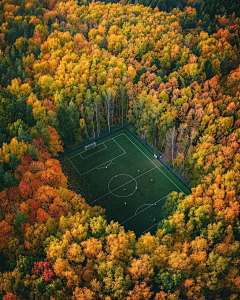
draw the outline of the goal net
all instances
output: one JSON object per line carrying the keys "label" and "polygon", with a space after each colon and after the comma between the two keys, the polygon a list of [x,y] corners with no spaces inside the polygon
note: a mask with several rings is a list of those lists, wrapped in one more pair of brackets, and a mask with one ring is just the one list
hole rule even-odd
{"label": "goal net", "polygon": [[96,147],[96,142],[94,142],[85,146],[84,147],[85,151],[89,150],[87,149],[91,149],[95,147]]}

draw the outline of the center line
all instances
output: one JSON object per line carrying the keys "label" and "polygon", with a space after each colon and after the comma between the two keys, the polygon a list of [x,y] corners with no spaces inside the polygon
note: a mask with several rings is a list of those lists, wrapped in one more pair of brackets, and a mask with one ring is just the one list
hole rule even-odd
{"label": "center line", "polygon": [[[112,192],[120,188],[125,185],[142,176],[153,170],[157,168],[156,165],[155,167],[149,170],[144,173],[143,173],[140,175],[132,179],[118,187],[112,190]],[[108,194],[103,195],[95,200],[89,203],[90,205],[95,202],[104,197],[105,196],[106,196],[111,193],[111,192],[106,193]]]}

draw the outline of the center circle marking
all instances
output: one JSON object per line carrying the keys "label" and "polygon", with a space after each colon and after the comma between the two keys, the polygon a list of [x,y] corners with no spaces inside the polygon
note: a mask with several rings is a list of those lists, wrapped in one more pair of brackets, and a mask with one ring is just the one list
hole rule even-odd
{"label": "center circle marking", "polygon": [[[126,174],[118,174],[117,173],[117,177],[122,176],[126,176],[131,178],[131,181],[135,181],[135,185],[136,183],[134,191],[129,193],[130,194],[124,195],[119,195],[115,194],[112,190],[111,192],[110,185],[111,181],[117,178],[116,177],[116,176],[112,177],[109,181],[108,185],[108,189],[111,194],[117,197],[128,197],[136,192],[137,188],[137,182],[135,178],[130,175]],[[124,185],[128,183],[126,183],[122,185],[123,189],[124,187]],[[116,190],[120,188],[121,186],[119,187],[113,190]]]}

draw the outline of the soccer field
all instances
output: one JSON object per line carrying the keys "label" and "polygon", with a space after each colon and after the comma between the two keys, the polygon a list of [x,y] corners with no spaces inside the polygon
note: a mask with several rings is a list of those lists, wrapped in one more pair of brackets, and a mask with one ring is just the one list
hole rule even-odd
{"label": "soccer field", "polygon": [[107,219],[117,221],[126,228],[124,230],[133,230],[138,237],[148,231],[152,233],[156,230],[158,224],[163,219],[162,208],[168,194],[173,191],[182,192],[188,195],[189,191],[150,154],[127,130],[122,130],[97,142],[95,149],[90,148],[87,152],[83,148],[60,159],[63,171],[68,177],[69,188],[82,195],[90,206],[98,205],[106,209],[106,215]]}

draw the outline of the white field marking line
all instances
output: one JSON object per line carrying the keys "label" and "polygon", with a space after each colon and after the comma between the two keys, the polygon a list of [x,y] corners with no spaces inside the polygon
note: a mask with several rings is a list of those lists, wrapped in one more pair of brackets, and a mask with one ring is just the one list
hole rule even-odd
{"label": "white field marking line", "polygon": [[112,192],[108,192],[108,193],[100,197],[89,203],[89,205],[90,205],[95,202],[104,197],[105,196],[106,196],[111,193],[120,188],[134,180],[135,180],[140,177],[155,169],[156,167],[155,165],[155,167],[136,177],[125,183],[118,187],[113,190],[112,191]]}
{"label": "white field marking line", "polygon": [[[124,153],[121,154],[101,164],[86,172],[81,174],[82,176],[90,172],[95,169],[99,169],[100,167],[100,169],[110,165],[113,160],[114,159],[119,158],[121,156],[126,154],[126,151],[115,141],[114,137],[104,142],[107,142],[111,140],[113,140],[117,145]],[[123,135],[123,134],[124,133],[120,134]],[[118,136],[120,136],[119,134]],[[104,167],[101,167],[102,166]]]}
{"label": "white field marking line", "polygon": [[152,204],[150,203],[148,204],[144,204],[137,208],[136,212],[135,213],[136,216],[138,210],[142,207],[147,205],[150,206]]}
{"label": "white field marking line", "polygon": [[[101,164],[96,167],[93,168],[83,173],[78,172],[80,171],[77,172],[81,175],[79,176],[82,176],[94,170],[95,169],[99,169],[99,167],[102,168],[106,167],[106,163],[108,167],[112,161],[117,158],[121,157],[121,156],[126,154],[126,151],[124,151],[122,147],[119,148],[125,152]],[[74,164],[71,160],[71,158],[75,157],[76,156],[78,155],[76,155],[74,156],[70,158],[69,159],[71,163],[74,167],[77,171],[77,169]],[[112,139],[116,142],[114,139],[115,138],[112,138],[108,140],[108,141]],[[116,144],[120,145],[117,143],[116,143]],[[104,167],[101,167],[102,166]]]}
{"label": "white field marking line", "polygon": [[161,219],[161,220],[150,227],[148,228],[144,231],[143,232],[144,235],[147,231],[150,231],[148,230],[156,226],[160,223],[161,223],[163,219]]}
{"label": "white field marking line", "polygon": [[127,137],[125,133],[123,133],[128,140],[132,142],[130,143],[133,143],[138,150],[149,160],[154,164],[152,165],[155,165],[163,175],[169,179],[169,181],[170,181],[184,194],[185,194],[180,187],[178,187],[165,173],[151,160],[145,153],[144,154],[140,148],[139,150],[139,148],[128,136]]}
{"label": "white field marking line", "polygon": [[69,157],[69,160],[72,165],[79,174],[81,176],[80,172],[78,170],[73,163]]}
{"label": "white field marking line", "polygon": [[[105,162],[99,165],[98,166],[91,169],[81,174],[78,170],[78,173],[82,176],[94,170],[95,169],[97,169],[103,165],[104,165],[105,168],[106,164],[106,163],[110,162],[114,159],[118,158],[126,154],[127,153],[123,153],[113,158],[112,159]],[[74,167],[76,168],[75,165]]]}
{"label": "white field marking line", "polygon": [[[110,138],[104,142],[102,142],[98,144],[97,145],[97,146],[107,142],[122,135],[126,135],[123,133],[120,134],[112,138]],[[65,158],[67,159],[61,161],[61,163],[63,163],[68,160],[76,156],[79,156],[80,154],[86,152],[84,151],[81,152],[74,155],[69,158]]]}
{"label": "white field marking line", "polygon": [[[82,160],[83,159],[85,158],[82,158],[81,154],[86,152],[87,151],[83,151],[74,155],[69,158],[65,159],[66,160],[61,161],[61,163],[65,163],[64,162],[77,156],[81,156]],[[102,143],[100,143],[96,146],[98,146],[104,143],[103,141]],[[111,140],[113,138],[110,139],[104,142],[107,142]],[[105,145],[106,148],[102,149],[103,150],[104,150],[108,147]],[[100,150],[95,153],[102,151]],[[93,156],[95,154],[94,152]]]}
{"label": "white field marking line", "polygon": [[[101,166],[105,163],[102,164],[95,168],[98,169],[105,168],[105,167],[110,165],[113,160],[114,159],[116,158],[114,158],[110,160],[108,165]],[[115,137],[112,138],[113,140],[117,145],[124,153],[122,155],[126,154],[126,152],[114,138]],[[123,133],[117,136],[117,137],[121,135],[123,135]]]}
{"label": "white field marking line", "polygon": [[118,142],[117,143],[113,137],[114,142],[119,146],[117,147],[119,147],[126,153],[124,149],[120,146]]}
{"label": "white field marking line", "polygon": [[115,176],[110,179],[108,185],[108,189],[111,194],[117,197],[123,198],[131,196],[136,192],[137,188],[137,182],[135,178],[128,174],[117,174],[117,178],[119,176],[127,176],[132,178],[131,182],[132,181],[134,180],[136,185],[134,190],[133,192],[128,194],[129,195],[122,195],[124,196],[117,195],[112,192],[109,187],[110,183],[115,177]]}
{"label": "white field marking line", "polygon": [[142,210],[138,213],[132,216],[124,221],[119,225],[121,225],[133,218],[137,216],[139,214],[146,210],[152,206],[166,198],[168,195],[167,195],[162,198],[158,200],[146,208]]}
{"label": "white field marking line", "polygon": [[[113,159],[111,159],[107,165],[101,166],[101,164],[99,168],[99,166],[95,168],[99,170],[100,169],[105,168],[105,167],[110,165],[112,163]],[[121,154],[124,155],[124,154],[125,153]]]}
{"label": "white field marking line", "polygon": [[[83,156],[81,154],[86,152],[82,152],[77,155],[81,155],[80,156],[83,160],[94,155],[99,152],[104,150],[108,148],[107,147],[104,142],[100,144],[104,144],[105,148],[102,149],[94,152],[94,153],[89,155],[85,157],[81,157]],[[97,144],[96,148],[98,146]]]}

